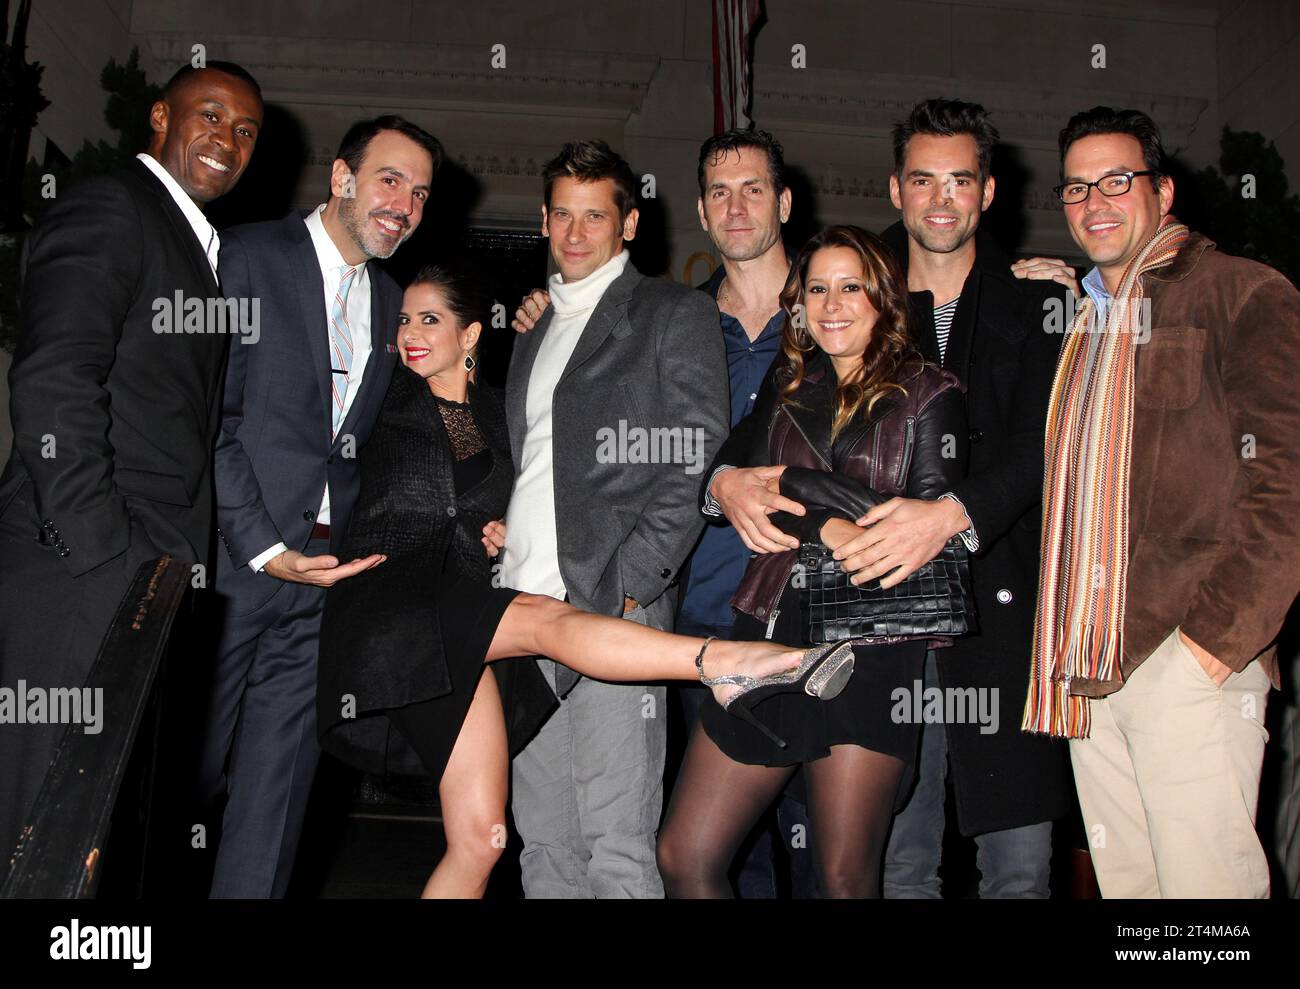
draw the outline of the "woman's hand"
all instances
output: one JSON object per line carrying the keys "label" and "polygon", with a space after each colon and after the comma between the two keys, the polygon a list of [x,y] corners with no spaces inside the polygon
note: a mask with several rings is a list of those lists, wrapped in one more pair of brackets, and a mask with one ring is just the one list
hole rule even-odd
{"label": "woman's hand", "polygon": [[489,557],[496,558],[504,547],[506,538],[506,526],[503,520],[497,520],[488,523],[484,526],[481,540]]}
{"label": "woman's hand", "polygon": [[863,529],[851,521],[837,517],[832,517],[823,524],[820,534],[822,542],[833,552],[862,534]]}

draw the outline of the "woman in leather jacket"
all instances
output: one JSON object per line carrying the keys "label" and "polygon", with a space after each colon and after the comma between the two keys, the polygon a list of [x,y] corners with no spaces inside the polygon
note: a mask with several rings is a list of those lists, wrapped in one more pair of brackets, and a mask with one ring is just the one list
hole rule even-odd
{"label": "woman in leather jacket", "polygon": [[[877,237],[856,227],[838,226],[821,231],[800,250],[780,299],[787,314],[781,352],[749,416],[734,429],[711,468],[785,465],[785,470],[768,484],[806,509],[805,516],[776,512],[772,524],[803,544],[820,542],[832,550],[862,533],[856,522],[872,506],[895,496],[941,498],[963,474],[967,437],[962,389],[954,376],[922,361],[908,337],[906,284],[888,249]],[[675,788],[658,848],[660,870],[670,897],[728,897],[728,868],[741,842],[802,765],[806,784],[816,863],[823,894],[830,897],[878,897],[880,862],[891,819],[916,757],[920,726],[891,712],[913,710],[911,693],[921,689],[927,636],[907,635],[854,643],[855,671],[841,695],[827,702],[792,693],[758,702],[752,712],[785,746],[707,699]],[[799,550],[754,554],[733,600],[736,639],[766,637],[788,645],[802,645]]]}

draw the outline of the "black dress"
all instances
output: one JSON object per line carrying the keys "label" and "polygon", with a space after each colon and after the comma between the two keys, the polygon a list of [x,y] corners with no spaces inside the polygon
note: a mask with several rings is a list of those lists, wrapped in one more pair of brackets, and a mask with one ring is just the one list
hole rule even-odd
{"label": "black dress", "polygon": [[[436,399],[418,374],[398,368],[378,423],[361,456],[362,488],[340,556],[344,560],[380,552],[388,555],[386,562],[332,587],[327,595],[322,625],[318,688],[318,722],[322,747],[347,763],[373,773],[426,773],[440,780],[484,669],[484,657],[505,611],[518,592],[493,585],[494,567],[479,541],[484,524],[503,517],[514,481],[502,401],[493,390],[472,386],[465,405]],[[523,747],[557,704],[535,662],[492,664],[502,697],[512,753]]]}
{"label": "black dress", "polygon": [[[843,691],[834,700],[822,701],[800,693],[781,693],[759,703],[753,712],[788,744],[782,750],[751,725],[728,713],[710,696],[704,699],[700,723],[713,742],[734,761],[750,765],[781,766],[797,765],[827,756],[832,745],[850,744],[894,756],[910,766],[916,762],[921,726],[891,716],[897,705],[895,691],[904,687],[909,698],[922,684],[926,642],[906,641],[887,644],[854,645],[855,669]],[[788,584],[782,595],[771,640],[792,646],[804,646],[798,591]],[[746,614],[738,612],[733,639],[760,640],[767,634],[766,624]]]}

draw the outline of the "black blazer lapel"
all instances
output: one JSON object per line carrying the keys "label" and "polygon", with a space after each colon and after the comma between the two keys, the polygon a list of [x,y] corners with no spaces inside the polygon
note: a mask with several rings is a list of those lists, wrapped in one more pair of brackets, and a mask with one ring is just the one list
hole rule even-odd
{"label": "black blazer lapel", "polygon": [[980,307],[982,272],[975,266],[966,280],[951,327],[942,367],[953,372],[963,381],[968,381],[973,340]]}
{"label": "black blazer lapel", "polygon": [[321,400],[322,427],[328,438],[331,425],[331,374],[332,362],[329,346],[328,316],[325,310],[323,283],[321,269],[311,237],[301,217],[295,214],[285,219],[293,243],[290,255],[301,318],[300,324],[305,332]]}
{"label": "black blazer lapel", "polygon": [[940,363],[937,335],[933,317],[934,300],[932,292],[927,291],[909,292],[909,330],[914,346],[927,359],[937,364]]}
{"label": "black blazer lapel", "polygon": [[185,256],[206,289],[209,296],[218,296],[219,289],[206,253],[206,245],[201,245],[191,225],[166,187],[140,159],[134,159],[127,165],[137,173],[158,198],[160,205],[181,245]]}
{"label": "black blazer lapel", "polygon": [[353,402],[335,440],[336,445],[347,434],[355,433],[359,421],[373,422],[377,413],[375,404],[382,402],[392,378],[392,372],[397,360],[396,354],[389,351],[387,346],[394,343],[396,327],[392,325],[389,317],[393,307],[388,297],[391,287],[386,278],[382,282],[376,275],[376,269],[370,266],[371,292],[371,308],[370,329],[371,351],[360,383],[361,393],[359,400]]}

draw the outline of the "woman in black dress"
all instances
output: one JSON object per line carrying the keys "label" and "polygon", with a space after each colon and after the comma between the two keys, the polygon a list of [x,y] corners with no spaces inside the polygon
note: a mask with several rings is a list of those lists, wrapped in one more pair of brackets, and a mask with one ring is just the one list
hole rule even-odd
{"label": "woman in black dress", "polygon": [[[946,493],[962,476],[966,437],[964,405],[956,378],[920,359],[908,337],[906,284],[880,239],[856,227],[830,227],[813,238],[799,253],[780,299],[787,315],[781,351],[749,418],[738,425],[714,462],[741,467],[787,465],[768,487],[807,507],[807,515],[772,514],[772,524],[802,543],[820,542],[833,550],[861,534],[862,505],[898,495],[934,499]],[[811,842],[824,895],[835,897],[879,896],[880,859],[896,800],[917,751],[920,726],[891,719],[895,689],[913,690],[921,684],[926,640],[855,641],[855,673],[841,694],[823,704],[790,692],[774,696],[752,708],[763,729],[729,716],[707,700],[690,743],[659,841],[659,865],[670,897],[726,897],[732,895],[726,876],[737,847],[802,765],[812,826]],[[763,637],[792,646],[804,642],[796,550],[754,555],[734,599],[737,638]]]}
{"label": "woman in black dress", "polygon": [[[722,673],[764,679],[757,692],[800,688],[816,668],[834,660],[764,643],[714,643],[704,657],[701,640],[667,634],[623,620],[587,614],[556,600],[494,586],[492,561],[504,538],[501,524],[514,479],[502,401],[495,391],[472,383],[474,354],[490,303],[472,280],[432,266],[422,270],[405,292],[396,340],[403,366],[396,371],[378,423],[361,454],[361,491],[341,553],[344,560],[382,553],[386,561],[332,587],[327,595],[321,633],[317,714],[322,747],[347,763],[372,772],[424,770],[437,780],[448,850],[423,889],[426,897],[480,897],[504,844],[509,755],[527,741],[557,702],[534,662],[495,664],[485,677],[483,663],[510,657],[549,656],[589,676],[609,680],[687,679]],[[748,681],[713,687],[720,703],[753,689]]]}

